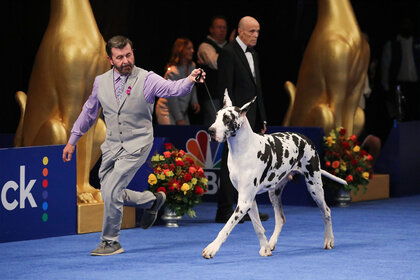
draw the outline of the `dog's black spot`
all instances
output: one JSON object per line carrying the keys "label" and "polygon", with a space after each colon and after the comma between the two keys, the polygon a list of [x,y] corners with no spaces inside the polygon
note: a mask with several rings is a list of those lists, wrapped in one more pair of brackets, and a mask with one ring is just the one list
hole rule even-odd
{"label": "dog's black spot", "polygon": [[253,182],[255,187],[257,187],[257,177],[256,179],[255,177]]}
{"label": "dog's black spot", "polygon": [[281,191],[280,189],[276,189],[275,191],[275,195],[278,196],[280,195]]}
{"label": "dog's black spot", "polygon": [[289,152],[286,148],[284,155],[285,158],[288,158],[289,156]]}
{"label": "dog's black spot", "polygon": [[318,172],[320,170],[320,166],[318,154],[316,152],[313,157],[309,160],[307,166],[306,164],[306,169],[307,169],[311,177],[315,176],[314,175],[314,172]]}
{"label": "dog's black spot", "polygon": [[292,139],[296,146],[299,146],[299,137],[298,139],[297,135],[292,135]]}
{"label": "dog's black spot", "polygon": [[240,217],[236,216],[234,217],[235,221],[239,219],[238,218]]}
{"label": "dog's black spot", "polygon": [[283,173],[279,175],[278,179],[281,180],[282,180],[285,175],[286,175],[286,171],[284,172]]}
{"label": "dog's black spot", "polygon": [[313,185],[313,183],[310,179],[308,182],[308,184]]}
{"label": "dog's black spot", "polygon": [[257,156],[260,160],[264,162],[266,166],[262,174],[259,182],[262,183],[266,177],[269,169],[271,166],[273,158],[272,150],[270,144],[268,143],[266,143],[264,152],[260,151],[258,151]]}
{"label": "dog's black spot", "polygon": [[235,213],[239,212],[239,206],[237,206],[235,210]]}
{"label": "dog's black spot", "polygon": [[275,175],[274,171],[273,173],[270,174],[268,178],[268,181],[272,181],[274,179]]}
{"label": "dog's black spot", "polygon": [[298,165],[298,167],[301,168],[302,166],[301,162],[299,160]]}
{"label": "dog's black spot", "polygon": [[249,212],[251,208],[250,208],[245,212],[248,213]]}
{"label": "dog's black spot", "polygon": [[314,192],[311,193],[314,195],[316,195],[316,193]]}

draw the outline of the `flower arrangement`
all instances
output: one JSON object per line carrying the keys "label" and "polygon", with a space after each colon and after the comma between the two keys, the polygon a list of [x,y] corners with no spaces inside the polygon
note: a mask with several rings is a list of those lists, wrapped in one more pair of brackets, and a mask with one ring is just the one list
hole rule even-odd
{"label": "flower arrangement", "polygon": [[324,180],[326,186],[342,187],[346,190],[353,190],[355,194],[359,191],[359,186],[363,186],[363,193],[367,190],[366,186],[373,177],[372,161],[373,157],[364,150],[362,150],[356,136],[345,137],[346,131],[343,127],[332,130],[328,136],[324,136],[324,145],[325,153],[324,158],[326,171],[343,179],[348,183],[348,185],[334,184],[335,182]]}
{"label": "flower arrangement", "polygon": [[207,179],[202,168],[195,165],[194,160],[189,157],[182,149],[178,150],[170,143],[164,143],[165,149],[163,155],[157,154],[151,157],[151,161],[153,172],[148,176],[149,190],[155,193],[161,191],[165,193],[167,198],[166,205],[180,217],[187,213],[192,217],[196,216],[195,212],[192,208],[197,204],[201,202],[201,198],[207,190]]}

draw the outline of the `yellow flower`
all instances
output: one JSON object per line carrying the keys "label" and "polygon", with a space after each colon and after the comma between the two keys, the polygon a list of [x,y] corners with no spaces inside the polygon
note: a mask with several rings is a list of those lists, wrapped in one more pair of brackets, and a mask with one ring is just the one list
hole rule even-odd
{"label": "yellow flower", "polygon": [[163,155],[160,155],[159,158],[160,161],[164,161],[165,159]]}
{"label": "yellow flower", "polygon": [[156,162],[159,161],[160,156],[161,155],[157,154],[153,156],[152,156],[151,160],[152,162]]}
{"label": "yellow flower", "polygon": [[369,176],[369,172],[363,172],[362,175],[363,178],[367,180],[368,180],[370,175]]}
{"label": "yellow flower", "polygon": [[157,177],[157,178],[161,180],[165,180],[166,177],[165,177],[164,173],[160,173],[162,174],[158,174]]}
{"label": "yellow flower", "polygon": [[332,138],[334,137],[328,136],[326,139],[326,144],[330,147],[335,143],[334,139]]}
{"label": "yellow flower", "polygon": [[346,163],[345,162],[341,162],[340,168],[342,171],[346,171],[347,170]]}
{"label": "yellow flower", "polygon": [[207,178],[203,177],[202,176],[201,181],[203,184],[207,184],[208,180]]}
{"label": "yellow flower", "polygon": [[356,145],[355,147],[354,145],[353,151],[357,153],[358,152],[360,151],[360,146]]}
{"label": "yellow flower", "polygon": [[155,175],[154,174],[150,174],[148,178],[148,183],[151,185],[153,185],[157,183],[157,179]]}
{"label": "yellow flower", "polygon": [[195,185],[197,184],[197,179],[196,178],[192,178],[191,181],[192,184]]}
{"label": "yellow flower", "polygon": [[182,190],[184,192],[184,196],[190,188],[190,186],[186,183],[184,183],[181,188],[181,192]]}

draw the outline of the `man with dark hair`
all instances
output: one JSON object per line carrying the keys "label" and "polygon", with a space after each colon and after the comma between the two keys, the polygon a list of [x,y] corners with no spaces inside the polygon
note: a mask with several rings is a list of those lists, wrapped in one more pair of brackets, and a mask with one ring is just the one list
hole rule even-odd
{"label": "man with dark hair", "polygon": [[[197,59],[198,66],[202,68],[207,73],[206,82],[209,91],[212,96],[210,97],[205,89],[204,85],[199,85],[198,88],[199,101],[202,106],[202,111],[203,119],[202,124],[208,126],[214,122],[216,114],[216,110],[220,109],[221,103],[216,91],[217,89],[217,71],[218,69],[217,60],[222,49],[228,42],[226,41],[227,29],[227,24],[225,16],[213,16],[209,29],[210,34],[206,38],[199,46],[197,54],[198,61]],[[235,33],[234,29],[228,41],[232,40]]]}
{"label": "man with dark hair", "polygon": [[[135,62],[132,42],[124,36],[115,36],[110,39],[106,46],[109,61],[113,68],[105,73],[96,77],[93,86],[92,93],[84,105],[82,111],[73,126],[69,140],[63,151],[63,162],[70,161],[78,140],[94,124],[101,106],[107,128],[105,140],[101,147],[102,153],[102,160],[99,175],[104,206],[103,224],[101,242],[97,248],[91,251],[91,255],[97,256],[112,255],[124,252],[119,242],[119,235],[121,226],[123,205],[135,206],[145,208],[141,222],[141,227],[145,229],[150,228],[155,222],[158,211],[164,203],[166,198],[164,193],[160,192],[155,195],[149,191],[139,192],[125,189],[138,170],[145,162],[151,150],[153,143],[153,135],[152,116],[155,97],[167,97],[181,96],[189,93],[194,85],[196,77],[200,74],[201,69],[196,69],[186,78],[175,81],[166,80],[156,74],[135,66]],[[205,78],[204,72],[200,82]]]}

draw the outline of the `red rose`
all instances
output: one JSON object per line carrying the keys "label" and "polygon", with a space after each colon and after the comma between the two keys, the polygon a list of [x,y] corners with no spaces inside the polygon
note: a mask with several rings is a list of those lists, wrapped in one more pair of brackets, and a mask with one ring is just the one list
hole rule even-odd
{"label": "red rose", "polygon": [[326,167],[330,167],[331,166],[331,162],[329,161],[328,160],[325,164]]}
{"label": "red rose", "polygon": [[332,164],[332,168],[336,169],[340,166],[340,162],[338,161],[334,161]]}
{"label": "red rose", "polygon": [[184,177],[185,182],[189,182],[192,178],[191,174],[187,173],[186,173]]}
{"label": "red rose", "polygon": [[194,164],[194,160],[192,158],[188,157],[185,158],[185,159],[190,165]]}
{"label": "red rose", "polygon": [[350,148],[350,144],[346,141],[342,142],[342,147],[345,149],[349,149]]}
{"label": "red rose", "polygon": [[361,155],[364,156],[368,154],[365,150],[361,150]]}
{"label": "red rose", "polygon": [[186,154],[184,150],[183,152],[182,148],[180,151],[179,149],[179,152],[182,157]]}
{"label": "red rose", "polygon": [[194,167],[190,167],[189,169],[189,173],[192,174],[193,174],[198,170]]}
{"label": "red rose", "polygon": [[169,158],[171,156],[171,152],[167,151],[166,150],[163,154],[165,158]]}
{"label": "red rose", "polygon": [[357,138],[354,134],[350,136],[350,140],[354,142],[355,140],[356,142]]}
{"label": "red rose", "polygon": [[353,176],[352,175],[348,175],[345,180],[347,180],[345,181],[349,183],[353,181]]}
{"label": "red rose", "polygon": [[356,171],[360,173],[364,170],[360,167],[357,167],[356,170]]}
{"label": "red rose", "polygon": [[204,191],[200,186],[196,186],[195,191],[196,194],[201,195],[205,192]]}
{"label": "red rose", "polygon": [[351,161],[352,166],[353,165],[357,165],[358,161],[357,160],[353,158]]}
{"label": "red rose", "polygon": [[173,147],[172,143],[165,143],[164,146],[166,150],[171,150]]}
{"label": "red rose", "polygon": [[175,168],[175,166],[172,162],[169,166],[169,168],[172,172]]}
{"label": "red rose", "polygon": [[176,160],[176,162],[175,162],[177,166],[183,166],[186,164],[181,160]]}
{"label": "red rose", "polygon": [[347,131],[343,128],[341,128],[339,132],[340,135],[344,136],[346,132]]}
{"label": "red rose", "polygon": [[170,192],[174,192],[175,190],[175,189],[174,185],[169,185],[168,188],[169,193]]}
{"label": "red rose", "polygon": [[373,159],[373,158],[369,153],[367,156],[367,160],[370,161],[374,160]]}
{"label": "red rose", "polygon": [[159,187],[157,190],[157,192],[161,192],[160,191],[165,193],[166,195],[166,188],[164,187]]}

